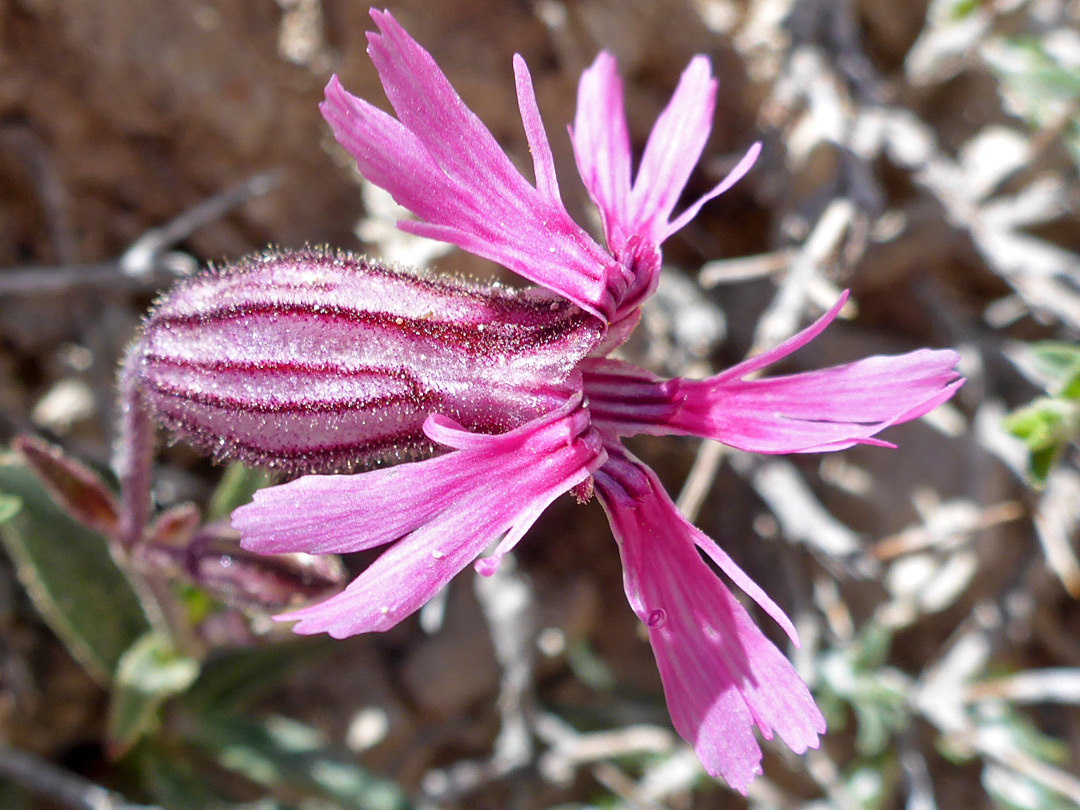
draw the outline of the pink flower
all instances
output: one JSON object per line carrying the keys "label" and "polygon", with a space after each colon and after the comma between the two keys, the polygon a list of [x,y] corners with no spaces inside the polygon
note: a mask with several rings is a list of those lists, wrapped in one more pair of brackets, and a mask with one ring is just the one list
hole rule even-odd
{"label": "pink flower", "polygon": [[[885,427],[918,417],[948,399],[960,385],[954,352],[925,350],[895,357],[876,357],[820,371],[756,380],[747,377],[805,345],[835,317],[843,299],[816,323],[778,347],[706,380],[665,380],[605,355],[632,330],[641,303],[656,287],[661,243],[749,169],[756,146],[726,180],[676,216],[675,207],[708,136],[717,87],[704,56],[692,60],[651,135],[635,177],[615,60],[603,53],[582,77],[572,135],[578,169],[603,219],[605,246],[570,219],[560,197],[550,150],[524,61],[514,58],[519,106],[533,159],[535,183],[520,175],[481,122],[465,107],[431,57],[385,12],[371,11],[380,32],[369,34],[369,50],[397,117],[348,94],[334,77],[328,86],[322,112],[363,173],[418,217],[399,226],[495,260],[551,291],[486,289],[327,252],[272,254],[188,281],[158,304],[125,361],[126,455],[135,458],[145,410],[203,448],[301,472],[327,472],[401,457],[436,456],[355,475],[309,476],[263,491],[232,517],[247,549],[262,552],[345,552],[388,547],[342,594],[280,618],[298,621],[297,632],[343,635],[388,629],[414,611],[470,563],[490,574],[550,502],[567,491],[586,501],[595,492],[607,512],[622,555],[627,598],[648,631],[675,727],[694,747],[706,770],[744,792],[761,765],[753,727],[800,752],[817,745],[825,723],[799,676],[699,555],[703,553],[798,642],[785,613],[721,550],[679,514],[653,473],[624,449],[621,438],[638,433],[696,435],[767,453],[824,451],[870,442]],[[129,491],[147,476],[134,461],[123,476]],[[140,509],[138,497],[127,496],[128,510]]]}

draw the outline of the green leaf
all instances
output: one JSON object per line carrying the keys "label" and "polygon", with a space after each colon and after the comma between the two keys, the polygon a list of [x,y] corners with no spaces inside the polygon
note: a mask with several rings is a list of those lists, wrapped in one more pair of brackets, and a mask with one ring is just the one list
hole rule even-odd
{"label": "green leaf", "polygon": [[249,502],[257,490],[267,486],[273,481],[274,475],[269,471],[251,468],[239,463],[233,463],[226,470],[210,501],[207,511],[209,521],[224,519],[229,516],[234,509]]}
{"label": "green leaf", "polygon": [[31,471],[19,461],[8,457],[0,460],[0,490],[9,501],[13,496],[22,502],[22,508],[0,526],[0,538],[14,563],[17,575],[42,617],[89,674],[102,683],[109,682],[121,656],[150,627],[128,580],[112,559],[105,538],[81,526],[59,509]]}
{"label": "green leaf", "polygon": [[1080,73],[1061,49],[1052,46],[1050,35],[1039,38],[1028,36],[993,39],[981,50],[986,62],[998,79],[998,89],[1009,112],[1019,115],[1033,128],[1053,127],[1060,131],[1060,137],[1074,161],[1080,167],[1080,151],[1077,147],[1075,139],[1080,136],[1080,119],[1075,102],[1080,96]]}
{"label": "green leaf", "polygon": [[876,621],[869,621],[862,630],[852,646],[852,667],[858,671],[870,673],[884,666],[890,653],[893,639],[893,631],[883,623]]}
{"label": "green leaf", "polygon": [[878,810],[886,806],[889,791],[886,786],[885,774],[882,767],[862,766],[857,766],[843,776],[847,793],[855,807],[861,810]]}
{"label": "green leaf", "polygon": [[951,7],[948,10],[948,16],[951,21],[958,21],[964,19],[976,10],[980,4],[980,0],[953,0]]}
{"label": "green leaf", "polygon": [[159,805],[170,810],[204,810],[223,807],[224,802],[212,793],[204,773],[199,773],[186,758],[173,751],[167,751],[147,741],[137,746],[130,757],[130,762],[135,766],[143,786]]}
{"label": "green leaf", "polygon": [[328,748],[321,732],[314,728],[284,717],[274,717],[258,722],[224,712],[210,712],[195,717],[187,737],[190,742],[205,749],[223,767],[269,789],[300,791],[313,797],[328,801],[342,810],[410,810],[413,806],[397,783],[373,775],[355,763],[352,755],[339,753]]}
{"label": "green leaf", "polygon": [[1067,124],[1062,135],[1065,147],[1071,158],[1074,164],[1080,167],[1080,115]]}
{"label": "green leaf", "polygon": [[607,663],[592,648],[587,642],[582,641],[569,646],[567,650],[567,662],[574,675],[583,683],[598,692],[610,692],[616,688],[618,682]]}
{"label": "green leaf", "polygon": [[189,583],[177,582],[174,587],[174,591],[185,610],[188,623],[192,626],[199,625],[216,610],[220,608],[220,603],[199,586]]}
{"label": "green leaf", "polygon": [[1032,106],[1054,100],[1070,100],[1080,95],[1080,77],[1068,66],[1060,62],[1046,46],[1044,40],[1027,36],[1004,39],[1000,43],[1000,54],[991,51],[989,62],[990,66],[1002,81],[1012,83],[1014,88],[1023,92]]}
{"label": "green leaf", "polygon": [[1080,344],[1075,344],[1052,341],[1043,341],[1027,345],[1037,371],[1050,380],[1053,387],[1064,389],[1072,386],[1080,373]]}
{"label": "green leaf", "polygon": [[183,697],[185,706],[200,712],[240,709],[280,683],[298,668],[327,656],[339,648],[337,642],[324,637],[299,637],[286,641],[258,648],[220,650],[205,662],[200,677]]}
{"label": "green leaf", "polygon": [[1062,740],[1045,734],[1031,719],[1011,705],[1002,701],[987,701],[980,702],[976,707],[975,721],[980,728],[993,730],[994,734],[1006,738],[1018,750],[1034,758],[1055,764],[1064,764],[1069,758],[1069,746]]}
{"label": "green leaf", "polygon": [[1076,408],[1070,403],[1056,398],[1042,397],[1014,411],[1005,418],[1004,426],[1007,431],[1024,441],[1031,450],[1045,449],[1063,444],[1074,438],[1076,431]]}
{"label": "green leaf", "polygon": [[139,639],[121,658],[117,670],[108,713],[107,732],[111,752],[115,757],[126,753],[140,738],[158,727],[158,710],[167,699],[186,690],[196,679],[200,670],[200,661],[178,654],[169,640],[152,631]]}
{"label": "green leaf", "polygon": [[[890,629],[871,621],[851,644],[844,648],[826,652],[820,659],[819,668],[822,704],[834,717],[841,716],[839,702],[849,704],[856,721],[855,747],[862,758],[874,758],[889,750],[895,734],[905,729],[910,722],[907,700],[911,681],[899,671],[885,665],[891,647],[892,635]],[[836,724],[830,717],[830,725]]]}
{"label": "green leaf", "polygon": [[899,684],[877,683],[874,678],[863,676],[857,679],[857,690],[851,697],[851,705],[856,716],[857,724],[855,746],[862,757],[876,757],[890,748],[893,734],[904,729],[909,721],[906,705],[906,695]]}
{"label": "green leaf", "polygon": [[1025,442],[1029,452],[1029,470],[1034,483],[1042,485],[1059,455],[1067,444],[1076,440],[1080,427],[1080,404],[1055,397],[1041,397],[1009,414],[1003,422],[1004,429]]}
{"label": "green leaf", "polygon": [[1033,484],[1038,487],[1044,486],[1052,468],[1060,455],[1064,445],[1057,445],[1029,451],[1029,472]]}

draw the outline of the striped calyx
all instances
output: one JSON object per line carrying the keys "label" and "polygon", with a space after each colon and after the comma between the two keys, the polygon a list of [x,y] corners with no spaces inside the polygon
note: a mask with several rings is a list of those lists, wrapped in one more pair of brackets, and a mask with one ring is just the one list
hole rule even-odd
{"label": "striped calyx", "polygon": [[566,378],[602,337],[602,323],[559,296],[536,289],[519,291],[481,286],[386,265],[342,252],[307,248],[298,252],[271,252],[195,276],[167,293],[148,315],[127,363],[137,365],[142,403],[177,436],[217,456],[297,472],[331,472],[381,461],[427,455],[434,447],[421,428],[426,417],[437,412],[476,433],[499,433],[515,428],[566,400]]}

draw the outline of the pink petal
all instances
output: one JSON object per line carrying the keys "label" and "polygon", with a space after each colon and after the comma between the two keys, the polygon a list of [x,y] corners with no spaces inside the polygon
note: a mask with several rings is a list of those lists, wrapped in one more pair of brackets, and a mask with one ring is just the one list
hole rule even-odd
{"label": "pink petal", "polygon": [[684,403],[670,425],[675,431],[711,437],[742,450],[765,453],[814,452],[838,450],[866,441],[888,426],[919,417],[949,399],[962,384],[954,368],[960,357],[951,350],[921,350],[900,356],[878,356],[823,370],[750,381],[734,380],[717,383],[711,380],[682,382],[679,391]]}
{"label": "pink petal", "polygon": [[[262,553],[306,552],[312,554],[347,553],[378,547],[412,532],[452,506],[460,491],[469,485],[472,473],[454,453],[423,461],[403,464],[354,475],[308,475],[282,485],[259,490],[250,504],[240,507],[232,513],[232,526],[241,532],[243,548]],[[423,492],[423,499],[408,497],[413,492]]]}
{"label": "pink petal", "polygon": [[797,754],[817,745],[826,725],[809,692],[789,662],[758,629],[741,605],[701,559],[694,545],[702,545],[701,534],[684,520],[662,489],[654,474],[637,460],[610,448],[611,458],[595,475],[597,492],[608,515],[622,554],[626,594],[634,611],[647,626],[674,726],[680,735],[690,742],[709,775],[721,777],[741,793],[761,770],[761,752],[752,730],[755,724],[767,740],[775,733]]}
{"label": "pink petal", "polygon": [[488,437],[457,430],[449,420],[430,420],[425,427],[433,439],[461,448],[438,458],[352,476],[312,476],[258,492],[253,503],[234,511],[233,526],[242,533],[242,547],[264,553],[288,549],[315,552],[362,550],[397,540],[342,593],[323,602],[278,618],[299,621],[295,631],[304,634],[326,632],[338,638],[363,632],[388,630],[423,604],[504,533],[511,541],[500,550],[506,552],[555,498],[585,480],[607,457],[577,394],[561,408],[508,433]]}
{"label": "pink petal", "polygon": [[579,84],[577,113],[571,134],[579,172],[602,217],[607,244],[613,255],[633,272],[634,279],[620,301],[617,319],[632,311],[655,290],[660,267],[658,246],[669,236],[686,225],[707,201],[729,189],[749,170],[761,149],[756,143],[728,177],[695,202],[674,221],[670,218],[708,138],[715,104],[716,84],[706,57],[695,57],[683,74],[670,103],[658,119],[649,137],[636,178],[630,187],[631,151],[623,103],[622,85],[616,71],[615,59],[603,52],[583,74]]}
{"label": "pink petal", "polygon": [[398,120],[345,92],[335,76],[327,87],[322,110],[337,138],[356,160],[360,171],[422,220],[400,224],[404,230],[444,241],[498,262],[526,278],[559,293],[606,321],[614,311],[615,301],[628,282],[628,271],[617,263],[570,218],[558,196],[549,149],[536,108],[527,72],[518,65],[518,94],[537,173],[538,190],[521,177],[482,122],[466,107],[428,53],[407,35],[388,12],[370,12],[381,32],[369,34],[369,51]]}
{"label": "pink petal", "polygon": [[497,181],[509,185],[513,191],[520,191],[528,184],[512,165],[488,129],[464,103],[434,60],[397,22],[389,12],[371,9],[369,13],[379,29],[379,33],[368,32],[368,53],[378,73],[385,92],[401,123],[416,136],[437,164],[449,173],[463,179],[467,185],[479,186],[491,181],[490,172],[495,171]]}
{"label": "pink petal", "polygon": [[561,200],[552,153],[540,115],[530,74],[524,60],[519,54],[515,54],[513,61],[515,80],[519,109],[533,161],[537,190],[544,201],[553,205],[561,206]]}
{"label": "pink petal", "polygon": [[630,234],[625,230],[630,224],[627,208],[630,196],[631,151],[624,106],[622,82],[617,72],[615,59],[609,52],[601,52],[590,67],[582,75],[578,85],[577,106],[571,137],[579,174],[601,215],[607,243],[613,250],[621,247]]}
{"label": "pink petal", "polygon": [[668,221],[692,171],[699,159],[709,135],[714,111],[717,83],[712,77],[708,58],[699,55],[693,58],[683,73],[670,102],[656,122],[649,137],[632,189],[629,204],[629,216],[633,224],[630,230],[647,236],[655,244],[662,242]]}
{"label": "pink petal", "polygon": [[844,449],[858,443],[887,444],[871,437],[887,427],[919,417],[948,400],[964,382],[954,369],[960,357],[951,350],[922,350],[899,356],[878,356],[821,370],[750,381],[747,376],[793,352],[821,332],[843,304],[845,297],[816,323],[777,347],[706,380],[664,380],[634,366],[616,361],[589,359],[583,362],[585,385],[596,426],[618,435],[677,433],[707,437],[746,451],[766,453],[816,452]]}
{"label": "pink petal", "polygon": [[750,171],[761,152],[761,145],[759,141],[753,144],[744,156],[723,180],[693,203],[661,231],[660,238],[661,242],[686,226],[698,213],[704,204],[726,192],[742,179]]}

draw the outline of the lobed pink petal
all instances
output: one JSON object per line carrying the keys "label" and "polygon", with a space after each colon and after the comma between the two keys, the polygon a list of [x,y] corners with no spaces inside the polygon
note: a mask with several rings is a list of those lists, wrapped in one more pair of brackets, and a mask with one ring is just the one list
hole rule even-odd
{"label": "lobed pink petal", "polygon": [[517,62],[518,97],[537,172],[537,189],[523,178],[479,119],[466,107],[428,53],[409,37],[388,12],[370,12],[381,32],[369,34],[369,52],[397,115],[397,120],[344,91],[335,76],[328,85],[322,110],[336,137],[356,160],[359,170],[422,220],[401,225],[411,232],[453,243],[464,249],[500,263],[519,274],[562,295],[603,320],[609,320],[630,275],[571,219],[559,198],[550,151],[536,108],[527,71]]}
{"label": "lobed pink petal", "polygon": [[695,57],[685,70],[671,100],[655,124],[645,148],[640,167],[631,187],[631,154],[621,86],[613,56],[602,52],[581,77],[578,93],[578,107],[571,135],[579,172],[601,214],[607,245],[614,256],[633,272],[633,279],[619,303],[616,321],[638,307],[655,289],[660,268],[659,247],[669,236],[686,225],[707,201],[729,189],[750,169],[761,149],[756,143],[728,177],[696,201],[673,222],[670,217],[706,144],[715,107],[716,84],[706,57]]}
{"label": "lobed pink petal", "polygon": [[758,380],[684,381],[677,388],[684,401],[670,426],[677,432],[708,436],[745,451],[768,453],[813,452],[842,449],[866,441],[885,428],[921,416],[949,399],[962,384],[954,368],[960,357],[951,350],[922,350],[899,356],[878,356],[822,370]]}
{"label": "lobed pink petal", "polygon": [[571,138],[579,174],[601,216],[607,243],[615,252],[629,236],[630,218],[627,213],[631,186],[631,148],[624,107],[622,82],[617,72],[615,58],[607,51],[599,53],[592,65],[583,73],[579,81],[575,119],[571,131]]}
{"label": "lobed pink petal", "polygon": [[648,139],[630,196],[628,214],[632,225],[628,230],[644,235],[655,244],[662,243],[667,224],[693,169],[699,160],[710,132],[714,112],[717,83],[712,77],[708,58],[699,55],[693,58],[683,73],[671,100],[656,122]]}
{"label": "lobed pink petal", "polygon": [[793,353],[822,333],[837,316],[849,298],[850,292],[845,290],[831,308],[812,324],[769,350],[760,353],[741,362],[717,375],[717,379],[742,378],[766,367]]}
{"label": "lobed pink petal", "polygon": [[530,73],[524,60],[519,54],[515,54],[513,60],[516,87],[519,109],[533,162],[537,190],[544,201],[549,204],[561,206],[561,200],[553,157],[540,114]]}
{"label": "lobed pink petal", "polygon": [[723,180],[695,201],[676,218],[664,227],[660,233],[659,241],[663,241],[687,225],[698,213],[704,204],[726,192],[742,179],[751,169],[762,151],[760,142],[756,142],[748,150],[744,156],[728,174]]}
{"label": "lobed pink petal", "polygon": [[294,629],[303,634],[326,632],[338,638],[363,632],[388,630],[419,607],[503,534],[515,542],[555,498],[585,480],[606,458],[600,439],[592,429],[579,392],[561,408],[508,433],[487,437],[461,430],[448,420],[430,420],[425,427],[433,439],[461,448],[442,457],[352,476],[312,476],[258,492],[253,502],[233,512],[233,526],[241,532],[243,548],[264,552],[299,550],[317,552],[362,550],[397,540],[342,593],[323,602],[279,617],[300,622]]}
{"label": "lobed pink petal", "polygon": [[[260,553],[304,552],[313,554],[346,553],[378,547],[414,531],[450,507],[470,481],[471,471],[451,454],[424,461],[402,464],[355,475],[308,475],[285,484],[256,491],[252,502],[233,511],[232,526],[242,534],[242,547]],[[408,496],[415,492],[423,492],[423,499]]]}
{"label": "lobed pink petal", "polygon": [[824,329],[843,303],[845,296],[820,320],[774,349],[757,356],[706,380],[664,380],[629,364],[608,360],[586,359],[582,366],[591,409],[597,428],[619,435],[676,433],[711,438],[742,450],[765,453],[816,452],[838,450],[860,443],[892,446],[873,437],[886,427],[917,418],[948,400],[963,383],[955,369],[959,356],[951,350],[921,350],[898,356],[878,356],[826,369],[757,380],[744,378],[801,347]]}
{"label": "lobed pink petal", "polygon": [[505,185],[513,192],[523,191],[528,185],[503,152],[489,130],[464,103],[429,53],[406,32],[388,11],[373,9],[369,11],[380,32],[367,32],[369,55],[378,73],[385,92],[400,122],[415,135],[436,163],[453,176],[462,179],[466,185],[480,187],[494,181]]}
{"label": "lobed pink petal", "polygon": [[438,216],[447,204],[432,195],[436,191],[451,196],[455,204],[462,204],[463,189],[445,176],[438,162],[418,135],[392,116],[371,104],[348,93],[334,74],[325,88],[325,100],[320,105],[320,110],[338,141],[356,161],[361,172],[367,179],[390,192],[398,202],[421,217]]}
{"label": "lobed pink petal", "polygon": [[632,509],[639,508],[641,499],[648,500],[654,512],[661,516],[654,524],[679,526],[679,532],[691,537],[695,545],[707,555],[729,579],[777,623],[796,647],[801,646],[796,629],[786,613],[713,540],[686,520],[667,494],[653,470],[633,456],[618,442],[611,442],[610,437],[607,445],[609,456],[603,473],[620,484],[620,496],[630,492],[631,500],[622,504]]}
{"label": "lobed pink petal", "polygon": [[609,446],[609,461],[595,474],[596,489],[618,541],[623,562],[625,588],[630,605],[647,627],[675,730],[691,743],[709,775],[720,777],[742,793],[760,771],[761,752],[752,730],[756,726],[767,740],[775,733],[797,754],[817,745],[826,725],[807,688],[785,657],[759,630],[743,608],[700,557],[695,547],[703,545],[699,533],[680,515],[651,471],[634,458]]}

